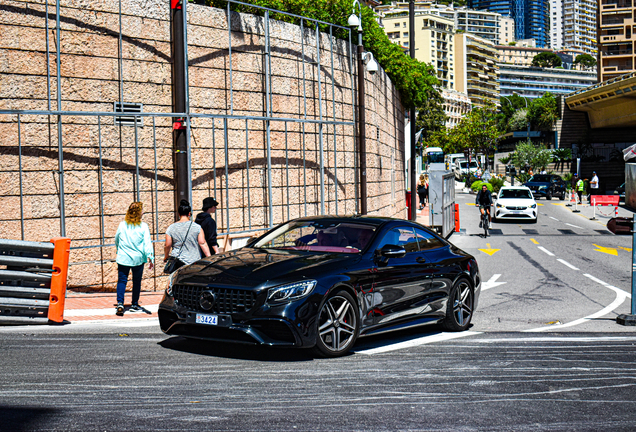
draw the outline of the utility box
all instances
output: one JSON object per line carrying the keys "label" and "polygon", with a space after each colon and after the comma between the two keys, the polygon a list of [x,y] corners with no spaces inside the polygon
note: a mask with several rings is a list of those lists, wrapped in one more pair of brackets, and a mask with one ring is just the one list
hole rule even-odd
{"label": "utility box", "polygon": [[443,237],[447,237],[454,231],[455,219],[455,183],[454,174],[448,170],[431,170],[429,173],[429,190],[428,194],[429,204],[429,226],[436,229]]}

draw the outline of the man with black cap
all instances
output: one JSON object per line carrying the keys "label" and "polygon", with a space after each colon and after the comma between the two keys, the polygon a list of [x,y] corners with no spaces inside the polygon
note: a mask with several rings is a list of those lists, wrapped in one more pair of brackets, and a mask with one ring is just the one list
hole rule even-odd
{"label": "man with black cap", "polygon": [[208,197],[203,200],[202,212],[196,216],[195,222],[201,226],[204,232],[206,241],[211,253],[215,254],[219,253],[219,246],[217,240],[217,225],[215,221],[211,216],[216,210],[218,203],[214,198]]}

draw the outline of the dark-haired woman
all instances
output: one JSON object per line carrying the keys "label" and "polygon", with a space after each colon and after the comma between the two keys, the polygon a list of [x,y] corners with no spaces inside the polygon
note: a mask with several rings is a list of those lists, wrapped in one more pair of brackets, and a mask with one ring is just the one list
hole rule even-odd
{"label": "dark-haired woman", "polygon": [[144,205],[140,202],[133,202],[129,207],[125,217],[125,221],[121,222],[116,233],[115,240],[117,251],[116,261],[118,266],[117,301],[116,314],[120,316],[124,314],[124,303],[125,291],[128,279],[128,274],[132,271],[133,286],[132,291],[132,305],[129,311],[134,312],[140,311],[139,301],[144,264],[148,261],[150,271],[153,267],[154,255],[148,225],[141,221]]}
{"label": "dark-haired woman", "polygon": [[200,225],[191,221],[191,207],[187,200],[181,200],[178,210],[180,219],[168,227],[166,231],[166,235],[164,251],[164,262],[171,256],[175,257],[176,261],[176,268],[191,264],[199,260],[201,256],[200,249],[206,257],[210,256],[210,251],[205,239],[204,233]]}

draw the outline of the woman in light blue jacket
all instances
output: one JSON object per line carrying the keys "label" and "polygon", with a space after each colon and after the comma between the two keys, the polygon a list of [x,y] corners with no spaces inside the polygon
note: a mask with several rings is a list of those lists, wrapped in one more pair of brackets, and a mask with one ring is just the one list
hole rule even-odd
{"label": "woman in light blue jacket", "polygon": [[120,316],[124,314],[124,297],[129,274],[132,269],[133,288],[132,293],[132,305],[129,310],[135,312],[142,310],[138,303],[140,295],[144,263],[149,262],[149,270],[153,270],[154,256],[148,225],[141,221],[144,205],[140,202],[133,202],[126,213],[125,220],[119,226],[115,238],[117,253],[116,261],[118,265],[117,302],[116,314]]}

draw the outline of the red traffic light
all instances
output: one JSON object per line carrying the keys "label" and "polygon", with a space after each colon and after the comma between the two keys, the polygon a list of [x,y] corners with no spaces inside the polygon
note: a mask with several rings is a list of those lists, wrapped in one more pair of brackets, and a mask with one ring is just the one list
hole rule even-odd
{"label": "red traffic light", "polygon": [[628,235],[632,234],[633,222],[633,218],[621,217],[616,217],[610,219],[607,224],[607,229],[615,234],[620,235]]}

